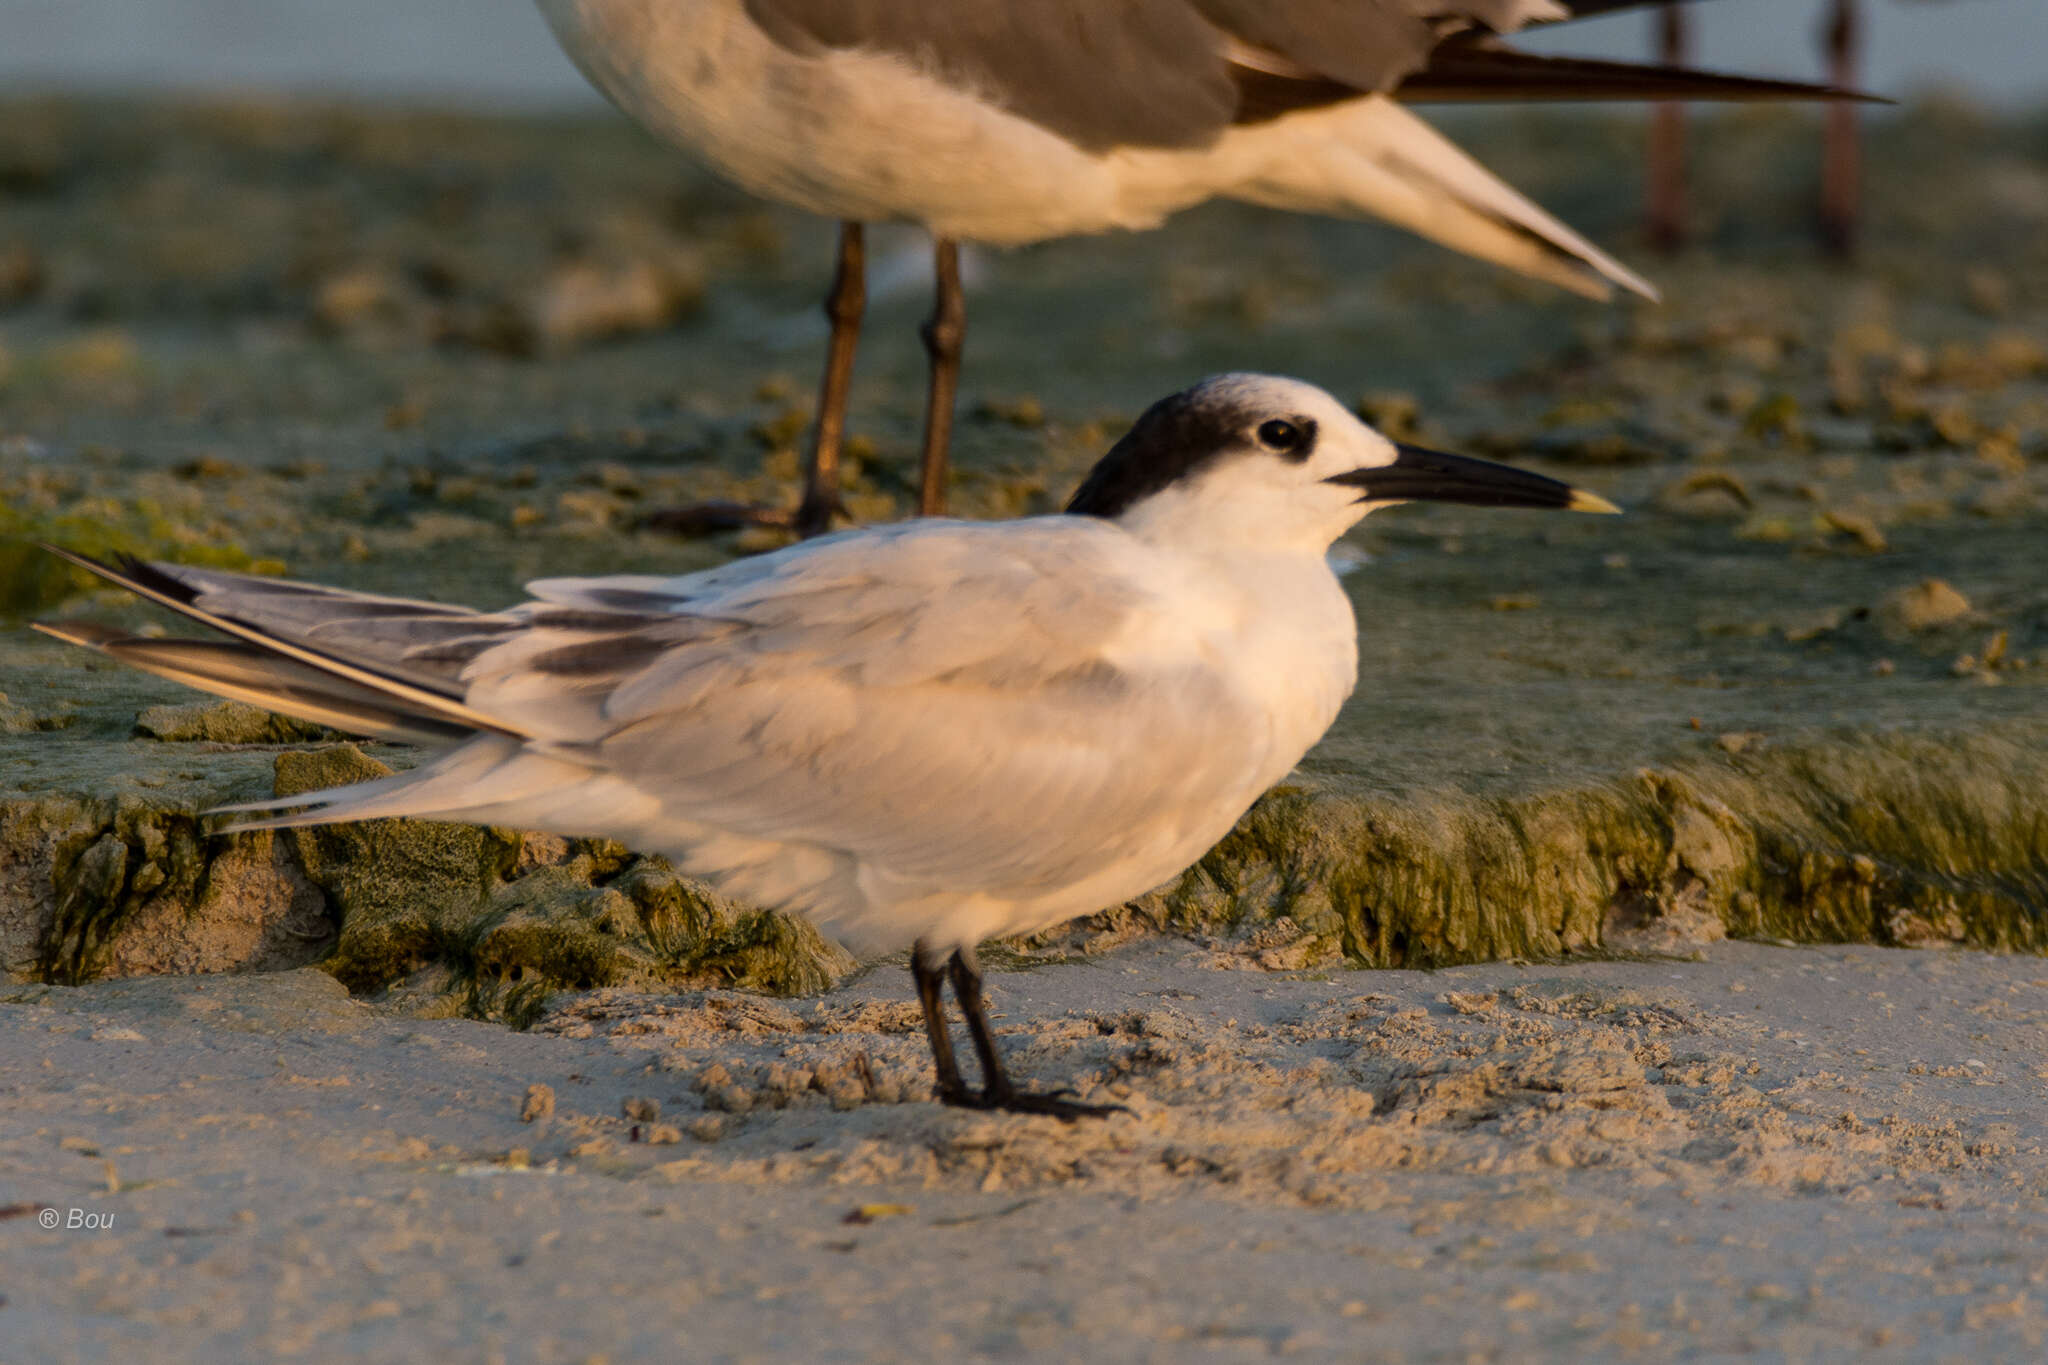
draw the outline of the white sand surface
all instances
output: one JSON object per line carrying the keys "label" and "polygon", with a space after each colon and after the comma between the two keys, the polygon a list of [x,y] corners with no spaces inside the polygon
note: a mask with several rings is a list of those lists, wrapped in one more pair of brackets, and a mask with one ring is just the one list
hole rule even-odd
{"label": "white sand surface", "polygon": [[[1019,1075],[1128,1105],[1132,1114],[1089,1125],[942,1109],[925,1099],[927,1059],[903,972],[886,964],[814,1002],[707,993],[571,997],[527,1034],[475,1021],[414,1019],[354,1001],[318,971],[9,989],[0,1013],[0,1360],[895,1360],[899,1359],[2040,1360],[2048,1344],[2048,1163],[2042,1155],[2048,964],[1955,952],[1717,944],[1695,958],[1281,976],[1184,940],[1148,940],[1090,959],[993,974],[993,1008]],[[552,1114],[520,1119],[535,1085],[553,1092]]]}

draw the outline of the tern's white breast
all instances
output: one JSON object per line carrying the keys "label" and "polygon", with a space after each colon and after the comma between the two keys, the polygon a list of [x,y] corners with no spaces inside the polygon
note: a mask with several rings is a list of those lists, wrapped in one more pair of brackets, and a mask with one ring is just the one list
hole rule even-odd
{"label": "tern's white breast", "polygon": [[[1126,830],[1126,856],[1107,863],[1088,877],[1038,897],[1002,903],[984,901],[947,920],[943,929],[967,944],[988,936],[1030,932],[1141,894],[1175,877],[1223,837],[1257,798],[1288,775],[1328,729],[1355,685],[1357,670],[1356,622],[1349,599],[1322,557],[1297,554],[1206,556],[1159,551],[1151,572],[1169,586],[1165,594],[1170,607],[1138,624],[1113,657],[1140,676],[1149,671],[1147,659],[1184,661],[1192,650],[1230,702],[1215,711],[1212,724],[1186,733],[1181,752],[1156,754],[1157,781],[1169,788],[1185,782],[1185,801],[1160,812],[1151,826]],[[1223,770],[1232,773],[1226,781],[1202,780]],[[1213,762],[1225,753],[1236,757],[1233,765]],[[1170,677],[1178,662],[1155,671]]]}
{"label": "tern's white breast", "polygon": [[1265,755],[1263,768],[1251,777],[1247,802],[1284,777],[1327,730],[1355,685],[1357,674],[1357,626],[1351,603],[1323,555],[1290,551],[1263,555],[1240,551],[1217,556],[1176,555],[1186,605],[1178,620],[1162,620],[1156,628],[1173,629],[1200,622],[1205,647],[1218,671],[1245,700],[1247,711],[1263,718],[1259,739]]}
{"label": "tern's white breast", "polygon": [[[705,829],[653,844],[695,869],[721,874],[742,898],[799,907],[866,949],[891,948],[919,938],[936,948],[973,944],[992,936],[1028,932],[1129,899],[1172,879],[1209,849],[1265,790],[1286,776],[1332,722],[1356,680],[1355,624],[1349,600],[1319,555],[1186,552],[1132,539],[1107,563],[1091,563],[1091,572],[1108,571],[1148,601],[1100,651],[1120,685],[1075,705],[1108,708],[1080,727],[1117,755],[1119,798],[1110,812],[1094,799],[1095,770],[1085,759],[1074,769],[1075,788],[1025,799],[1007,788],[962,793],[976,818],[956,831],[938,863],[922,853],[910,867],[880,849],[845,848],[821,862],[809,845],[728,847]],[[919,743],[960,742],[940,709],[900,753],[914,764]],[[1006,717],[992,712],[982,719],[989,732],[1002,731]],[[867,776],[873,792],[892,779],[879,768]],[[1099,585],[1083,579],[1067,589],[1080,596]]]}

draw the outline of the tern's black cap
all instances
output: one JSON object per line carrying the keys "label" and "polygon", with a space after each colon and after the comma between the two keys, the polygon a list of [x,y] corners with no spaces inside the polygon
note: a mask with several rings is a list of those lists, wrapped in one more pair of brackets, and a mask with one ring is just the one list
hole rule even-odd
{"label": "tern's black cap", "polygon": [[[1262,446],[1281,459],[1305,461],[1315,448],[1316,422],[1310,417],[1274,413],[1271,392],[1256,389],[1247,376],[1226,375],[1213,378],[1154,403],[1095,466],[1065,509],[1068,514],[1115,518],[1138,503],[1209,468],[1228,453]],[[1253,434],[1277,423],[1289,429],[1285,439],[1266,440]]]}

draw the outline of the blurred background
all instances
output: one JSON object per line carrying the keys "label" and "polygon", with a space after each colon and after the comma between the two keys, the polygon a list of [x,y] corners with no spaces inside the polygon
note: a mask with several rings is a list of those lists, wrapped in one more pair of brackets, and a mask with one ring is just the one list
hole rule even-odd
{"label": "blurred background", "polygon": [[[310,0],[0,0],[0,84],[49,89],[289,90],[422,98],[458,103],[587,104],[597,99],[554,45],[535,7],[523,0],[355,0],[343,5]],[[1867,85],[1886,94],[1911,95],[1937,90],[2008,108],[2048,102],[2048,7],[2039,0],[1868,0]],[[1697,53],[1703,66],[1795,77],[1810,76],[1821,69],[1814,42],[1826,0],[1717,0],[1696,15]],[[1576,24],[1527,43],[1535,48],[1600,56],[1638,56],[1649,49],[1651,19],[1633,14]]]}
{"label": "blurred background", "polygon": [[[538,470],[539,489],[503,486],[466,511],[520,560],[543,528],[573,538],[632,529],[637,506],[678,495],[785,501],[808,418],[832,225],[734,192],[607,109],[562,55],[531,0],[0,0],[0,440],[24,451],[117,451],[109,486],[134,487],[136,469],[297,459],[337,469],[397,460]],[[1149,235],[1110,235],[969,256],[974,305],[957,507],[998,516],[1055,506],[1121,419],[1198,373],[1250,365],[1298,374],[1359,398],[1368,415],[1485,450],[1628,451],[1613,477],[1644,480],[1674,461],[1897,445],[2031,452],[2046,429],[2030,336],[2048,301],[2048,6],[2043,0],[1859,0],[1861,85],[1901,102],[1857,111],[1863,154],[1841,197],[1847,226],[1829,236],[1826,110],[1807,104],[1692,108],[1667,158],[1650,156],[1652,126],[1679,116],[1634,105],[1429,108],[1483,164],[1660,284],[1664,306],[1581,301],[1379,226],[1210,204]],[[867,520],[902,512],[926,362],[914,332],[929,289],[924,235],[886,226],[875,235],[872,318],[855,387],[853,506]],[[230,539],[258,557],[324,562],[451,500],[432,477],[398,477],[377,506],[307,521],[308,480],[280,504],[240,485],[241,518],[97,516],[145,545]],[[1683,6],[1694,64],[1802,80],[1824,76],[1823,31],[1839,0],[1717,0]],[[87,494],[42,483],[50,466],[0,447],[0,528],[43,526]],[[1554,51],[1640,59],[1659,38],[1653,10],[1560,26],[1521,40]],[[495,585],[517,569],[479,554],[463,561]],[[642,535],[642,554],[686,561],[696,552]],[[553,490],[609,460],[609,486]],[[1670,395],[1646,393],[1644,364],[1668,367]],[[1898,521],[1905,494],[1863,514]],[[1743,515],[1776,527],[1779,512],[1759,502]]]}

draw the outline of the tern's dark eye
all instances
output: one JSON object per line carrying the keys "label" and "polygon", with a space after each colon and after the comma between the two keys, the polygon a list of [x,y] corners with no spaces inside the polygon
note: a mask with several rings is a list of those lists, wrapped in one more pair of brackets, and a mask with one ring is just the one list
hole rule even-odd
{"label": "tern's dark eye", "polygon": [[1272,419],[1263,423],[1257,428],[1256,435],[1260,443],[1274,452],[1297,459],[1306,458],[1313,440],[1314,426],[1313,422]]}

